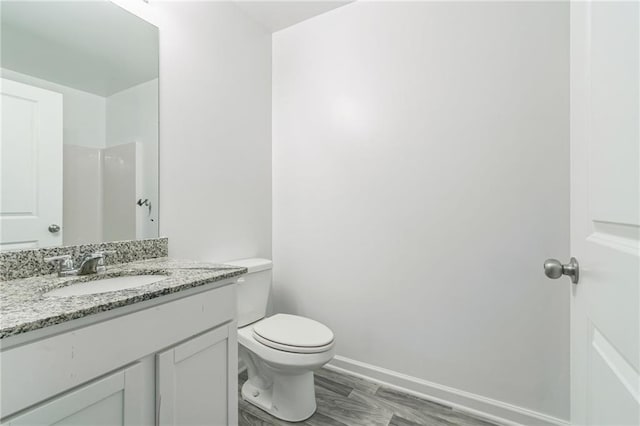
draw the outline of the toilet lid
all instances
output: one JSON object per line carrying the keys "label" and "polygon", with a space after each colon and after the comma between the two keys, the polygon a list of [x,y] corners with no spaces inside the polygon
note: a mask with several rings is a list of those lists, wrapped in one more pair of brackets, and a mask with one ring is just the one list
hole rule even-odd
{"label": "toilet lid", "polygon": [[253,328],[254,337],[262,343],[275,348],[286,350],[290,348],[308,349],[313,352],[318,349],[324,349],[333,342],[334,338],[333,332],[326,326],[316,321],[303,317],[285,314],[277,314],[262,320],[255,324]]}

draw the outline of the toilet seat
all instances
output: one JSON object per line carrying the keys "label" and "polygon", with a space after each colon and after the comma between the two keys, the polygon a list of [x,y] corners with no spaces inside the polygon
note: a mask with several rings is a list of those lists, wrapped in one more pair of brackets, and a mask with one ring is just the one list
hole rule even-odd
{"label": "toilet seat", "polygon": [[238,330],[238,343],[252,353],[256,354],[259,358],[272,365],[278,365],[284,368],[290,368],[292,367],[305,369],[324,364],[333,358],[335,342],[329,345],[329,348],[322,352],[312,353],[299,353],[281,350],[268,346],[256,340],[253,330],[253,324],[239,329]]}
{"label": "toilet seat", "polygon": [[319,353],[327,351],[333,346],[334,336],[331,330],[324,325],[316,321],[303,317],[285,314],[277,314],[271,317],[266,318],[254,324],[253,329],[253,338],[262,344],[271,348],[283,351],[302,354],[307,353]]}

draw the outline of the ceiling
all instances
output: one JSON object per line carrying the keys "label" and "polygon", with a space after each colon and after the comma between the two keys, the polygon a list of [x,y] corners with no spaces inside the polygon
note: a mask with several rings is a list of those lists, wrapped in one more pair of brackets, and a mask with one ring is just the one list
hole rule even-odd
{"label": "ceiling", "polygon": [[321,1],[307,0],[285,1],[254,1],[234,0],[237,6],[253,19],[264,26],[269,32],[274,32],[285,28],[305,20],[345,5],[352,2],[354,0],[344,1]]}
{"label": "ceiling", "polygon": [[1,11],[0,33],[1,39],[1,67],[102,96],[107,96],[158,77],[158,28],[106,0],[96,1],[4,1],[0,3]]}

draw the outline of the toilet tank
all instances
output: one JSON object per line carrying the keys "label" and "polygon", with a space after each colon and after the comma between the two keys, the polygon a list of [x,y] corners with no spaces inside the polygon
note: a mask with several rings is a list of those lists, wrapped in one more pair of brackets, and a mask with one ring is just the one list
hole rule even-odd
{"label": "toilet tank", "polygon": [[265,317],[272,279],[272,261],[267,259],[255,258],[242,259],[225,262],[224,264],[248,268],[248,273],[239,278],[237,288],[237,301],[238,327],[242,327]]}

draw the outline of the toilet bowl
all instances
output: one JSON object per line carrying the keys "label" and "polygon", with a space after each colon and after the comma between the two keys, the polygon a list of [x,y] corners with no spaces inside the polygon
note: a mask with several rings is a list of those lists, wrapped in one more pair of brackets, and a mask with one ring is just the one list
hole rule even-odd
{"label": "toilet bowl", "polygon": [[238,281],[238,332],[239,356],[248,369],[248,378],[242,387],[241,394],[243,399],[277,418],[291,422],[302,421],[312,416],[316,409],[316,404],[313,371],[321,367],[334,357],[334,335],[328,327],[316,321],[296,315],[278,314],[266,317],[266,309],[271,280],[271,261],[264,259],[245,259],[237,261],[224,262],[231,265],[246,267],[249,273]]}

